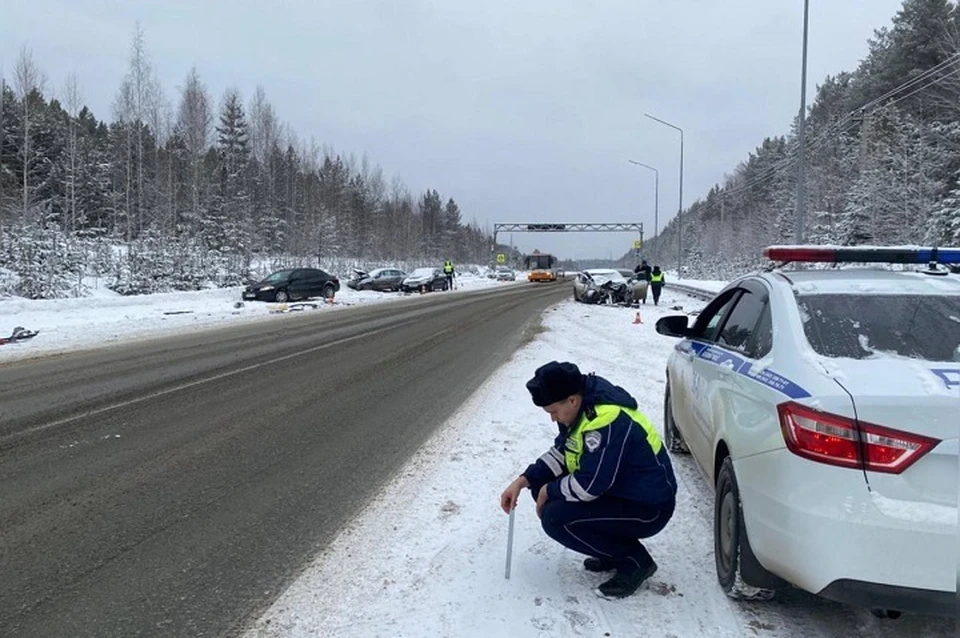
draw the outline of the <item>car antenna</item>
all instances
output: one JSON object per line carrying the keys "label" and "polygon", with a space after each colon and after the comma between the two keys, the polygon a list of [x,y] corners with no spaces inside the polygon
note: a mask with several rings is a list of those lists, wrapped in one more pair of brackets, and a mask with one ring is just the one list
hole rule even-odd
{"label": "car antenna", "polygon": [[937,260],[938,254],[938,248],[934,246],[931,250],[930,260],[927,268],[920,271],[923,274],[935,276],[945,276],[949,274],[950,270],[944,267],[940,267]]}

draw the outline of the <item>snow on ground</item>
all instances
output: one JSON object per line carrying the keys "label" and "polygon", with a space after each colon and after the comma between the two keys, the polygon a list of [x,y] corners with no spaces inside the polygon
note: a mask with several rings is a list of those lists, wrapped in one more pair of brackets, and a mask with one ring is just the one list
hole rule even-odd
{"label": "snow on ground", "polygon": [[593,591],[606,576],[585,572],[580,556],[554,543],[541,531],[528,490],[517,509],[511,580],[504,579],[508,518],[499,508],[498,497],[507,484],[550,445],[556,429],[542,410],[531,404],[524,384],[536,367],[551,359],[575,361],[584,372],[595,372],[628,389],[661,431],[665,363],[675,341],[654,333],[655,320],[680,305],[686,313],[704,304],[667,290],[659,307],[641,306],[642,324],[634,324],[635,310],[564,302],[545,312],[542,333],[503,365],[437,433],[396,477],[302,574],[247,633],[246,638],[329,636],[369,637],[484,636],[538,637],[571,636],[722,637],[945,636],[954,625],[947,621],[906,616],[894,622],[875,619],[869,612],[824,601],[802,592],[787,592],[771,603],[736,603],[727,599],[716,584],[712,540],[713,495],[689,457],[673,457],[680,486],[677,511],[665,531],[647,543],[660,569],[634,597],[619,601],[602,600]]}
{"label": "snow on ground", "polygon": [[[31,339],[0,346],[0,363],[60,352],[96,347],[112,343],[218,326],[240,321],[279,320],[284,315],[272,313],[280,305],[266,302],[243,302],[239,308],[242,287],[133,296],[122,296],[101,286],[92,287],[92,295],[88,297],[48,300],[31,300],[20,298],[0,297],[0,337],[8,337],[16,326],[40,332]],[[335,296],[335,304],[327,305],[321,300],[313,300],[317,311],[335,311],[359,304],[380,303],[405,298],[404,294],[351,290],[342,280],[340,290]],[[513,284],[467,274],[456,278],[458,291]],[[290,303],[288,309],[298,304]]]}

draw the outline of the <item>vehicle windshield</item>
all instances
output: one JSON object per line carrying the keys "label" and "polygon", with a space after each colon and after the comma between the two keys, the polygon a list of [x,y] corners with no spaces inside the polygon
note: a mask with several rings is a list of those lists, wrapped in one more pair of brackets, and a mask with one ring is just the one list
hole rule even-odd
{"label": "vehicle windshield", "polygon": [[294,270],[281,270],[283,271],[278,271],[271,274],[263,280],[265,284],[266,283],[274,283],[287,280],[293,271]]}
{"label": "vehicle windshield", "polygon": [[556,261],[556,258],[548,254],[539,254],[535,255],[529,255],[525,258],[527,265],[530,270],[546,270],[551,269]]}
{"label": "vehicle windshield", "polygon": [[377,277],[378,276],[387,269],[383,268],[379,268],[369,271],[369,272],[366,276],[373,278]]}
{"label": "vehicle windshield", "polygon": [[425,268],[417,268],[408,276],[413,277],[428,277],[433,275],[434,269],[427,267]]}
{"label": "vehicle windshield", "polygon": [[610,281],[621,282],[626,281],[623,275],[617,271],[613,270],[588,270],[587,273],[592,279],[596,285],[601,285]]}
{"label": "vehicle windshield", "polygon": [[815,351],[823,356],[865,359],[878,356],[894,355],[936,362],[952,361],[960,340],[960,295],[920,295],[817,294],[796,296],[806,337]]}
{"label": "vehicle windshield", "polygon": [[501,273],[508,273],[512,272],[510,268],[504,267],[499,267],[498,266],[497,271]]}

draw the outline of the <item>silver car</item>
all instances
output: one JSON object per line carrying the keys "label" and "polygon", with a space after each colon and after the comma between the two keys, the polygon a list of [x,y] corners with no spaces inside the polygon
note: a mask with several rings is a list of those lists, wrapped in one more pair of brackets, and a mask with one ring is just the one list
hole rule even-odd
{"label": "silver car", "polygon": [[623,303],[627,305],[633,305],[640,302],[645,303],[648,285],[646,281],[635,276],[627,278],[620,271],[612,269],[588,269],[578,273],[574,279],[574,300],[586,303]]}

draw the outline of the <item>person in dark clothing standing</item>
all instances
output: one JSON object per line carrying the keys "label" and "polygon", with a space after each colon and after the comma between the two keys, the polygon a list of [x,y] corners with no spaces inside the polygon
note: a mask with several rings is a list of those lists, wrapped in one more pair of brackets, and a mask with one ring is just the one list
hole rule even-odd
{"label": "person in dark clothing standing", "polygon": [[629,596],[656,571],[658,566],[639,539],[652,537],[663,529],[674,513],[677,484],[665,445],[647,417],[637,410],[637,401],[622,388],[594,374],[583,375],[574,363],[552,361],[538,368],[526,386],[535,405],[542,407],[559,426],[553,446],[507,487],[499,498],[501,507],[507,514],[515,508],[521,490],[528,487],[536,501],[536,510],[546,534],[564,546],[587,556],[583,566],[591,572],[616,571],[613,577],[598,586],[601,596],[617,598]]}
{"label": "person in dark clothing standing", "polygon": [[650,276],[650,285],[652,292],[655,305],[657,305],[660,297],[663,286],[665,282],[664,276],[659,266],[654,266]]}
{"label": "person in dark clothing standing", "polygon": [[651,269],[646,260],[642,260],[640,264],[635,268],[634,273],[640,278],[650,283],[651,273]]}

